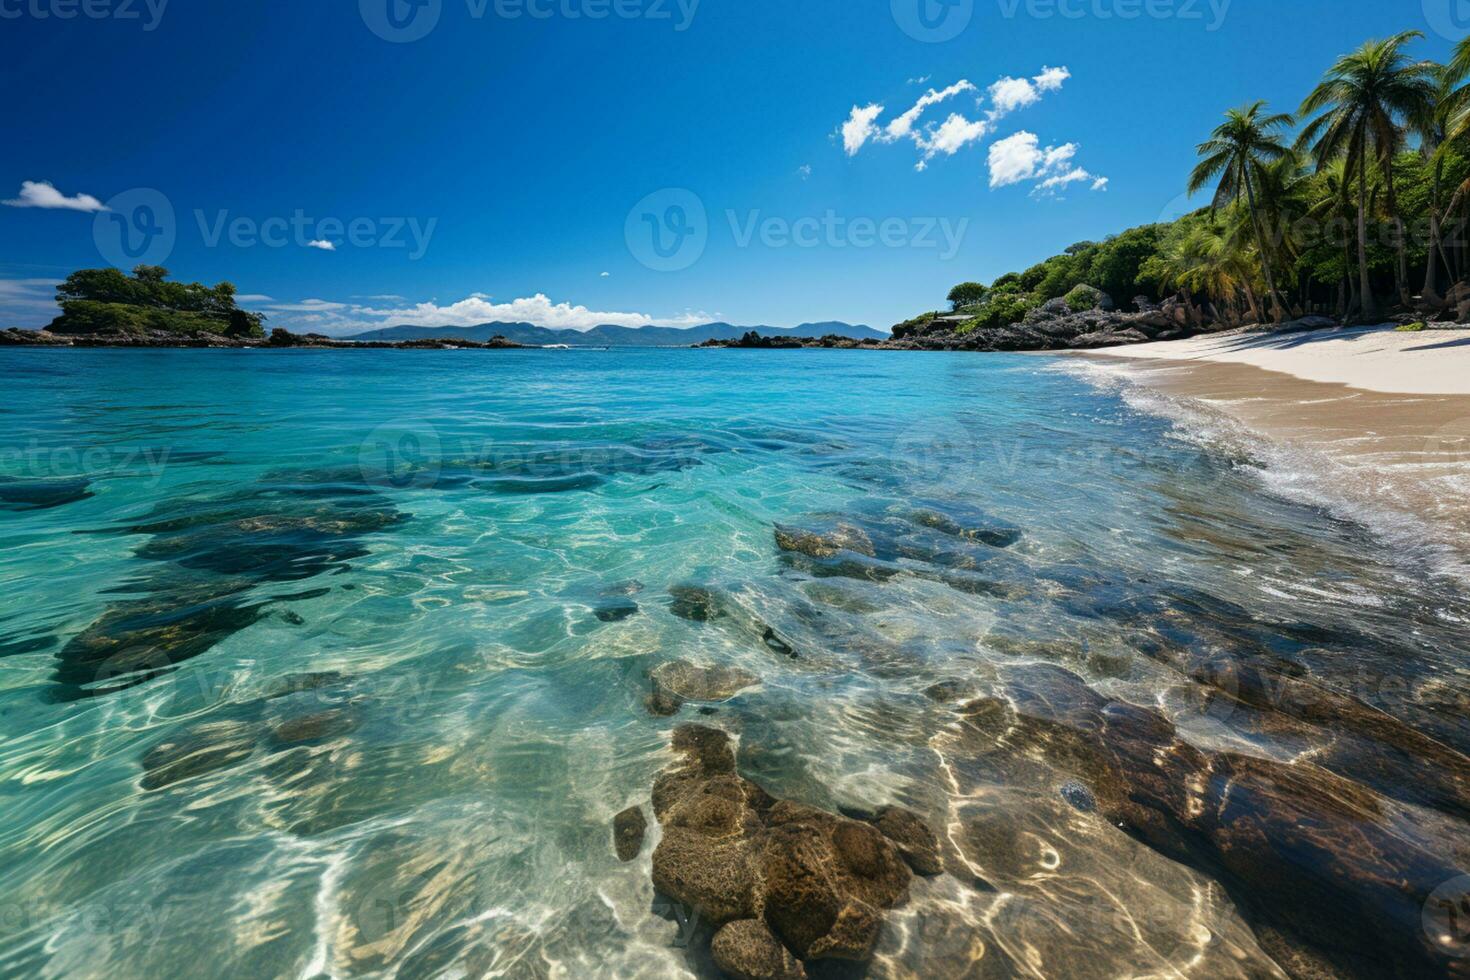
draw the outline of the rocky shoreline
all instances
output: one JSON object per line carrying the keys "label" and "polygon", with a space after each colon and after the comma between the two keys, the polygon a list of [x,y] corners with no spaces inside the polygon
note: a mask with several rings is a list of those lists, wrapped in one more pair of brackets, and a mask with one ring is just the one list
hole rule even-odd
{"label": "rocky shoreline", "polygon": [[486,350],[525,349],[499,335],[486,342],[457,340],[453,342],[431,339],[400,341],[343,341],[316,334],[296,334],[277,327],[267,338],[233,337],[217,334],[184,335],[159,331],[131,333],[66,334],[12,328],[0,331],[0,347],[35,347],[195,349],[309,349],[332,350],[386,349],[405,350],[447,350],[470,349]]}

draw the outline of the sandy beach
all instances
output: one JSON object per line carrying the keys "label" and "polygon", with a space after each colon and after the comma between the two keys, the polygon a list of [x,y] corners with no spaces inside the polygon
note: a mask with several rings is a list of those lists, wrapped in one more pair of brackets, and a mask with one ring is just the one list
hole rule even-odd
{"label": "sandy beach", "polygon": [[[1435,538],[1457,551],[1461,568],[1470,552],[1470,330],[1395,331],[1391,326],[1285,333],[1244,333],[1142,345],[1081,356],[1121,372],[1125,377],[1169,399],[1191,401],[1234,420],[1273,441],[1313,475],[1314,488],[1346,504],[1371,506],[1377,515],[1422,519],[1433,526]],[[1273,475],[1280,485],[1292,484],[1301,474],[1280,472]]]}

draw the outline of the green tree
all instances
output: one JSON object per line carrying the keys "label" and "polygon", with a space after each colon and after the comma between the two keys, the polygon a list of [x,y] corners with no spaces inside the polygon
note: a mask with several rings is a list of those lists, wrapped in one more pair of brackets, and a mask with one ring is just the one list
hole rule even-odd
{"label": "green tree", "polygon": [[1423,34],[1412,30],[1381,40],[1373,40],[1338,60],[1302,104],[1299,114],[1304,118],[1317,117],[1304,128],[1297,145],[1309,149],[1320,170],[1339,157],[1345,157],[1347,171],[1356,180],[1358,193],[1358,255],[1362,310],[1367,317],[1376,311],[1369,275],[1367,232],[1368,207],[1367,194],[1369,163],[1375,162],[1384,175],[1388,212],[1397,232],[1395,277],[1402,303],[1409,304],[1407,262],[1402,222],[1394,182],[1394,157],[1403,144],[1405,132],[1402,122],[1427,118],[1434,95],[1433,64],[1411,61],[1403,48]]}
{"label": "green tree", "polygon": [[1210,138],[1196,148],[1201,160],[1191,175],[1188,190],[1193,195],[1218,178],[1213,205],[1216,209],[1244,197],[1248,206],[1276,322],[1283,320],[1284,306],[1278,292],[1257,201],[1256,187],[1263,179],[1263,170],[1268,164],[1287,156],[1288,150],[1278,133],[1292,124],[1292,117],[1285,114],[1265,115],[1266,102],[1258,101],[1244,107],[1227,111],[1225,122],[1215,129]]}
{"label": "green tree", "polygon": [[981,303],[989,291],[985,285],[977,282],[965,282],[954,287],[948,295],[947,300],[955,310]]}

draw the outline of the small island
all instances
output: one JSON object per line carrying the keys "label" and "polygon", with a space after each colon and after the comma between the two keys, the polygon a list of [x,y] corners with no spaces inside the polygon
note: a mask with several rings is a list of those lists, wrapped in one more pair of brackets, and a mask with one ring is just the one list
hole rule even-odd
{"label": "small island", "polygon": [[236,304],[236,287],[228,281],[213,286],[168,281],[169,271],[161,266],[138,265],[130,275],[114,268],[78,270],[57,286],[57,301],[63,312],[39,332],[12,328],[0,331],[0,346],[147,348],[262,348],[369,349],[513,349],[521,347],[499,335],[485,342],[429,339],[394,342],[357,342],[337,340],[318,334],[297,334],[278,327],[266,335],[264,314],[244,310]]}

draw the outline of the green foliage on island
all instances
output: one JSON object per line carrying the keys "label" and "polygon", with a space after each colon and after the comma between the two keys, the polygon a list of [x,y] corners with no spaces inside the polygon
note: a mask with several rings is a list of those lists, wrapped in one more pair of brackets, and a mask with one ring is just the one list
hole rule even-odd
{"label": "green foliage on island", "polygon": [[1448,65],[1415,59],[1410,52],[1423,35],[1408,32],[1368,43],[1335,61],[1295,115],[1273,114],[1262,101],[1231,110],[1198,148],[1200,162],[1182,186],[1190,192],[1213,191],[1208,206],[1170,221],[1139,226],[1100,241],[1083,241],[1030,268],[1001,276],[989,286],[969,280],[948,295],[954,312],[972,315],[959,332],[1018,324],[1033,310],[1060,297],[1074,314],[1096,308],[1099,289],[1124,309],[1133,298],[1178,301],[1195,322],[1234,325],[1320,313],[1366,322],[1392,308],[1470,314],[1470,239],[1470,37],[1460,43]]}
{"label": "green foliage on island", "polygon": [[141,335],[157,332],[194,336],[209,334],[239,338],[263,338],[263,315],[243,310],[235,304],[236,287],[227,281],[211,287],[198,283],[168,282],[168,270],[158,266],[138,265],[130,276],[115,268],[79,270],[58,285],[57,298],[63,313],[46,328],[52,333],[72,335],[106,334]]}

